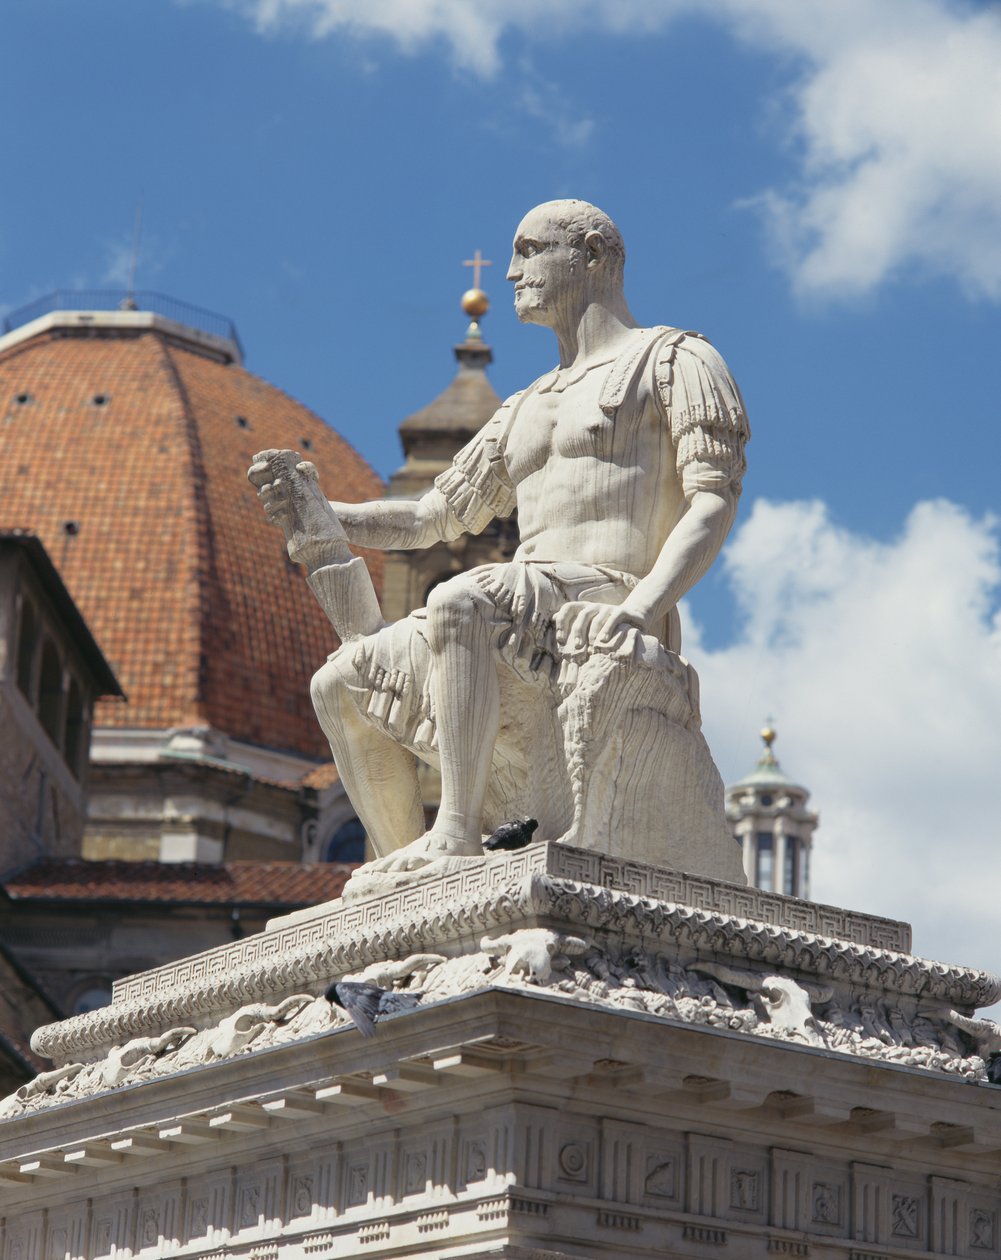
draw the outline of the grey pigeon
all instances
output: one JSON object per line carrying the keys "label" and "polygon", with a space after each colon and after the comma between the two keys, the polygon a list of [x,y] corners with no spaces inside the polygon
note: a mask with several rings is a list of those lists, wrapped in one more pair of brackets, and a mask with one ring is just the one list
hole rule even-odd
{"label": "grey pigeon", "polygon": [[385,990],[375,985],[362,982],[341,981],[332,983],[325,992],[326,999],[344,1010],[364,1037],[369,1038],[375,1034],[375,1020],[380,1016],[414,1008],[419,1004],[423,995],[419,993],[396,992]]}
{"label": "grey pigeon", "polygon": [[492,852],[517,850],[527,846],[531,842],[532,836],[538,826],[537,820],[529,818],[523,821],[512,821],[501,824],[483,843],[484,849]]}

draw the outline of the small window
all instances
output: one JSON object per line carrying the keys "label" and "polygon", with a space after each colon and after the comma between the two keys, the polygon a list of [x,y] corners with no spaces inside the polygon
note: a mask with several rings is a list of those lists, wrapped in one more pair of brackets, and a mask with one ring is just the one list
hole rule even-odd
{"label": "small window", "polygon": [[760,797],[761,806],[768,807],[772,806],[774,799],[773,795],[769,793],[762,793]]}
{"label": "small window", "polygon": [[103,393],[97,393],[92,398],[92,403],[94,406],[101,407],[106,406],[110,401],[110,395]]}
{"label": "small window", "polygon": [[63,706],[62,667],[58,651],[51,640],[45,639],[42,652],[38,709],[39,719],[44,729],[57,748],[62,746]]}
{"label": "small window", "polygon": [[33,706],[35,701],[33,684],[34,680],[34,664],[36,643],[38,635],[38,620],[33,604],[26,598],[22,598],[17,651],[17,677],[18,687]]}
{"label": "small window", "polygon": [[300,443],[303,450],[307,451],[311,451],[313,448],[313,444],[311,439],[303,437]]}
{"label": "small window", "polygon": [[774,858],[773,843],[773,835],[769,832],[758,832],[757,837],[757,858],[755,884],[760,888],[767,891],[773,891],[773,862]]}
{"label": "small window", "polygon": [[22,406],[30,404],[33,400],[33,396],[28,391],[21,391],[15,395],[15,399],[14,400],[16,404]]}
{"label": "small window", "polygon": [[342,863],[359,863],[364,861],[365,855],[366,833],[363,825],[359,819],[352,818],[340,826],[335,832],[328,844],[324,861]]}
{"label": "small window", "polygon": [[75,677],[71,678],[67,699],[64,756],[69,769],[77,779],[82,779],[87,755],[87,717],[82,691]]}
{"label": "small window", "polygon": [[247,429],[251,428],[249,420],[244,416],[238,414],[235,418],[235,424],[242,429]]}

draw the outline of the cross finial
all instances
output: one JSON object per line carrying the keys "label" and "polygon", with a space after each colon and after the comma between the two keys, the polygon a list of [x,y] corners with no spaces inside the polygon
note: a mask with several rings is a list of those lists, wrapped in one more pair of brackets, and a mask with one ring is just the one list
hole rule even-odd
{"label": "cross finial", "polygon": [[486,260],[482,257],[480,249],[477,248],[472,259],[463,261],[462,266],[473,267],[473,288],[480,289],[481,273],[482,267],[493,265],[492,260]]}

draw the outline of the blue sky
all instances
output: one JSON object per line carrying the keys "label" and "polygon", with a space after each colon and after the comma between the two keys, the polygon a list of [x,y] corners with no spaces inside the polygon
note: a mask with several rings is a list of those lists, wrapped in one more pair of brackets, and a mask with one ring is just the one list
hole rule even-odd
{"label": "blue sky", "polygon": [[554,359],[549,334],[517,325],[503,277],[514,227],[525,209],[554,196],[584,196],[614,216],[628,244],[627,289],[637,319],[701,329],[721,348],[743,389],[755,430],[741,515],[725,560],[690,600],[688,649],[702,677],[707,731],[727,779],[753,763],[761,717],[774,713],[784,765],[811,788],[823,818],[814,894],[916,920],[919,948],[991,962],[988,938],[943,908],[971,895],[968,873],[992,858],[999,815],[1001,640],[998,619],[998,360],[1001,332],[1001,13],[996,6],[929,0],[717,0],[372,0],[356,7],[331,0],[6,0],[4,25],[5,195],[0,206],[0,306],[12,309],[55,287],[122,285],[138,196],[146,206],[137,284],[224,312],[237,322],[250,367],[315,408],[387,476],[400,461],[395,425],[445,387],[465,324],[456,303],[470,276],[460,265],[477,247],[496,264],[484,273],[494,306],[485,323],[501,395],[527,383]]}

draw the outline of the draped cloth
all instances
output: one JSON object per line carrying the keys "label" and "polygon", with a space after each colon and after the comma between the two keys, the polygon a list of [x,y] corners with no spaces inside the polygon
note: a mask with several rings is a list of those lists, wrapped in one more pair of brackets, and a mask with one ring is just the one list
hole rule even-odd
{"label": "draped cloth", "polygon": [[[576,662],[561,656],[556,644],[554,617],[569,601],[584,600],[618,605],[637,581],[634,577],[604,567],[565,562],[512,561],[476,567],[435,589],[439,598],[476,599],[490,627],[499,667],[531,691],[547,691],[553,704],[576,678]],[[435,749],[432,657],[426,640],[428,609],[420,609],[354,644],[345,645],[334,656],[342,660],[350,654],[353,696],[372,723],[399,742],[418,751]]]}

